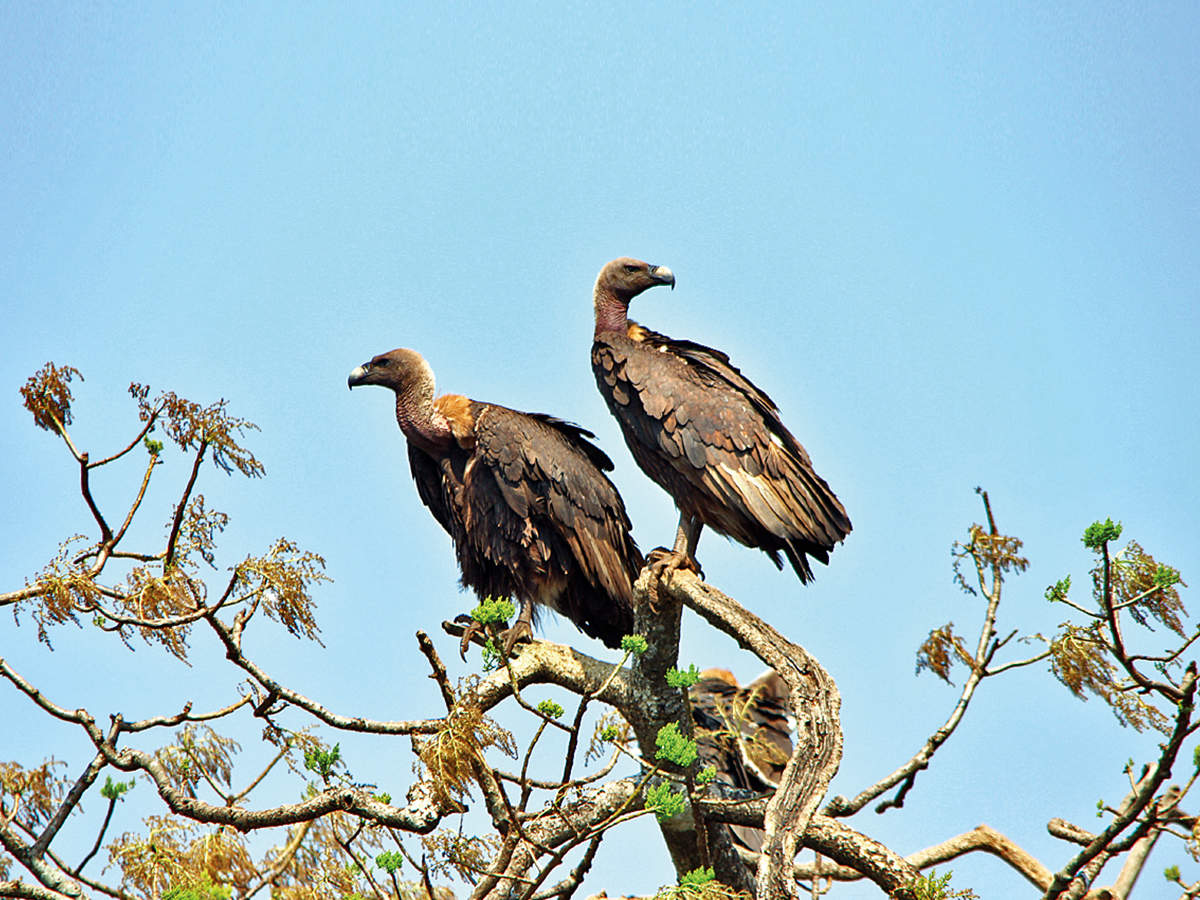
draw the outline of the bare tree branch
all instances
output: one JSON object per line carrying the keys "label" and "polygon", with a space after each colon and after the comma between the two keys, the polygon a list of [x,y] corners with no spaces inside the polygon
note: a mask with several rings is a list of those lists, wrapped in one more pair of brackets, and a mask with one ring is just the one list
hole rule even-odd
{"label": "bare tree branch", "polygon": [[[90,470],[88,463],[88,453],[84,452],[76,455],[80,466],[80,491],[93,517],[101,531],[101,543],[108,543],[112,538],[112,532],[104,517],[98,507],[91,493],[89,474]],[[64,429],[63,435],[69,446],[71,446]],[[75,453],[73,446],[71,451]]]}
{"label": "bare tree branch", "polygon": [[208,440],[201,439],[197,450],[188,481],[176,509],[168,539],[164,561],[164,571],[171,566],[174,561],[175,547],[188,501],[194,488],[198,475],[199,469],[208,446]]}
{"label": "bare tree branch", "polygon": [[399,808],[383,802],[365,790],[346,786],[333,786],[299,803],[289,804],[258,810],[250,810],[209,804],[176,788],[163,765],[154,755],[128,748],[118,751],[105,741],[99,748],[109,763],[125,771],[144,770],[154,783],[159,794],[172,811],[195,821],[232,826],[242,832],[308,821],[335,811],[345,811],[378,823],[421,834],[430,832],[441,821],[441,812],[431,798],[419,794],[407,807]]}
{"label": "bare tree branch", "polygon": [[94,843],[89,852],[71,872],[74,877],[78,878],[83,869],[99,850],[110,823],[117,803],[120,798],[118,794],[109,797],[105,816]]}
{"label": "bare tree branch", "polygon": [[235,665],[244,670],[274,698],[283,700],[304,710],[327,725],[345,731],[380,734],[434,733],[440,726],[438,720],[394,721],[379,721],[357,716],[346,716],[336,713],[279,683],[243,654],[238,643],[234,639],[232,630],[215,615],[210,615],[205,618],[225,646],[227,658]]}
{"label": "bare tree branch", "polygon": [[72,786],[57,810],[41,834],[30,848],[31,855],[39,858],[43,856],[47,848],[69,816],[74,810],[85,792],[89,788],[105,765],[103,755],[97,754]]}

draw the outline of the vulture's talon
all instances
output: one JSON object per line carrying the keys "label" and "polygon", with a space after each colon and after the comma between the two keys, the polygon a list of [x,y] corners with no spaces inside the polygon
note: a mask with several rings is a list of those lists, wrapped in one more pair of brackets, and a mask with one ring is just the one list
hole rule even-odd
{"label": "vulture's talon", "polygon": [[477,639],[481,644],[486,642],[487,636],[484,626],[467,614],[460,614],[455,617],[455,621],[464,624],[465,628],[460,640],[460,657],[465,663],[467,651],[472,641]]}
{"label": "vulture's talon", "polygon": [[651,611],[656,614],[660,611],[657,602],[659,598],[659,582],[668,580],[679,568],[694,572],[703,580],[703,572],[698,563],[685,553],[659,546],[646,555],[646,564],[655,577],[649,583],[649,595],[648,600]]}

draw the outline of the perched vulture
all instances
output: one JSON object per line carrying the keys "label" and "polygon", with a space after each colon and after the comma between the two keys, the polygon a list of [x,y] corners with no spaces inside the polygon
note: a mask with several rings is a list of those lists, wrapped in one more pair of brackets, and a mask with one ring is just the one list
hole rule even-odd
{"label": "perched vulture", "polygon": [[[744,688],[739,687],[733,675],[725,669],[705,670],[690,692],[698,755],[702,767],[713,765],[718,773],[713,785],[724,798],[733,799],[773,792],[792,753],[791,726],[787,705],[788,688],[776,671],[769,670]],[[756,853],[761,849],[764,836],[762,830],[744,826],[730,825],[735,840]]]}
{"label": "perched vulture", "polygon": [[670,269],[623,257],[604,266],[594,287],[595,329],[591,357],[597,383],[639,467],[673,497],[681,515],[675,545],[667,560],[669,567],[695,566],[695,548],[704,524],[746,546],[760,548],[782,569],[781,552],[804,583],[813,578],[808,556],[827,564],[829,551],[851,531],[851,524],[840,501],[815,470],[805,449],[783,424],[773,401],[733,366],[725,353],[690,341],[672,339],[627,319],[630,301],[650,286],[676,283]]}
{"label": "perched vulture", "polygon": [[421,499],[453,540],[463,583],[480,597],[515,598],[521,603],[520,617],[505,635],[506,648],[530,636],[540,606],[566,615],[580,630],[614,648],[632,629],[632,584],[644,560],[630,533],[631,524],[620,495],[603,472],[613,468],[610,459],[588,439],[593,434],[575,425],[547,415],[525,413],[449,393],[436,399],[434,374],[422,356],[412,350],[398,349],[377,356],[350,372],[348,386],[381,385],[395,392],[397,421],[406,438],[411,472]]}

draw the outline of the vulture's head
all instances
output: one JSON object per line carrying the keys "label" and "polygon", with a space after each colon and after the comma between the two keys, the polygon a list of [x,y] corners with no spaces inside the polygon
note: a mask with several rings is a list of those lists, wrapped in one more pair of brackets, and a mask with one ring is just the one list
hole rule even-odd
{"label": "vulture's head", "polygon": [[352,371],[347,379],[349,388],[362,385],[378,385],[386,387],[401,395],[409,394],[418,386],[428,385],[431,389],[434,381],[434,375],[429,365],[419,353],[410,349],[399,348],[378,355]]}
{"label": "vulture's head", "polygon": [[665,266],[656,266],[630,257],[623,257],[614,260],[605,265],[600,272],[595,287],[597,296],[605,294],[627,305],[636,296],[647,289],[658,285],[669,284],[673,289],[675,285],[675,277],[671,270]]}

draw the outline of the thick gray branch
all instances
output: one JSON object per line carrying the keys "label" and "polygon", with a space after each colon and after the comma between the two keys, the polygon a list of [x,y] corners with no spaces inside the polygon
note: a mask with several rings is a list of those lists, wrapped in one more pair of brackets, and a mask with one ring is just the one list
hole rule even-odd
{"label": "thick gray branch", "polygon": [[[12,825],[0,823],[0,844],[44,886],[39,893],[14,894],[10,896],[48,898],[78,898],[82,896],[82,892],[78,884],[57,868],[49,864],[39,855],[34,855],[30,846],[21,838]],[[0,885],[6,885],[10,882],[0,882]],[[1,892],[0,896],[7,896]]]}
{"label": "thick gray branch", "polygon": [[0,881],[0,897],[7,898],[28,898],[28,900],[75,900],[80,894],[71,895],[24,882]]}

